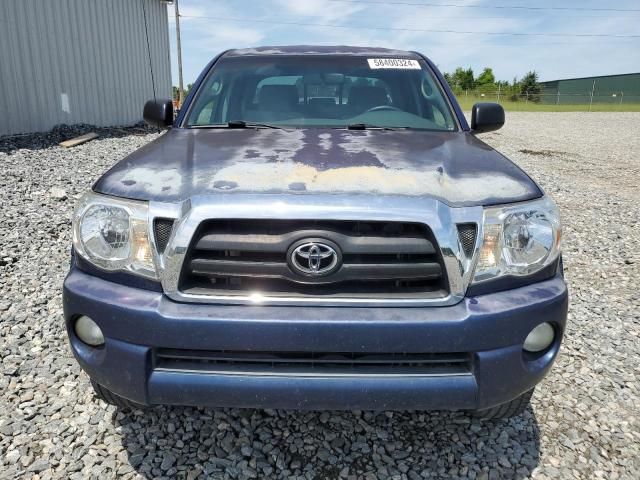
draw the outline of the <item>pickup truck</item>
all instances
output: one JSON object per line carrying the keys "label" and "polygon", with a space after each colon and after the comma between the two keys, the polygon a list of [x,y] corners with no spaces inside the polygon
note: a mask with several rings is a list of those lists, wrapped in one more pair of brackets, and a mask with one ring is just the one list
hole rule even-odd
{"label": "pickup truck", "polygon": [[302,409],[462,409],[489,419],[520,414],[558,355],[567,317],[568,295],[562,272],[560,215],[554,202],[523,170],[475,136],[501,127],[506,117],[500,104],[476,103],[469,125],[446,81],[432,62],[420,53],[378,48],[292,46],[228,50],[213,59],[198,78],[175,120],[171,100],[152,99],[143,107],[146,122],[169,130],[109,169],[80,200],[74,213],[72,261],[63,292],[66,325],[72,352],[89,377],[98,397],[123,408],[159,404],[223,407]]}

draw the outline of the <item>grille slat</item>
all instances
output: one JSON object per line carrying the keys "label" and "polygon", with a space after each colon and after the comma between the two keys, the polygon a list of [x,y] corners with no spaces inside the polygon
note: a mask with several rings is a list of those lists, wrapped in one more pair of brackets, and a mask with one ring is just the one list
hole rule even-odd
{"label": "grille slat", "polygon": [[[212,220],[203,223],[194,236],[191,247],[185,260],[180,283],[180,291],[201,295],[236,295],[258,293],[271,296],[382,297],[435,298],[447,295],[446,276],[435,240],[429,228],[421,224],[397,222],[247,220]],[[337,246],[342,256],[342,266],[325,275],[304,275],[292,268],[288,258],[293,244],[307,239],[329,242]]]}
{"label": "grille slat", "polygon": [[[231,250],[250,251],[283,252],[297,239],[306,237],[313,238],[326,235],[327,231],[311,230],[298,230],[279,235],[225,234],[214,234],[204,235],[194,247],[199,250]],[[356,254],[365,252],[371,254],[436,254],[435,248],[427,238],[377,237],[354,237],[341,234],[337,232],[332,232],[332,239],[340,245],[344,254]],[[394,241],[390,242],[390,238]]]}
{"label": "grille slat", "polygon": [[226,260],[194,259],[190,263],[191,272],[196,275],[244,277],[249,276],[261,278],[278,278],[285,279],[298,283],[332,283],[359,279],[363,280],[426,279],[439,279],[442,273],[440,265],[435,263],[414,263],[410,264],[404,263],[393,264],[389,263],[375,264],[344,264],[340,271],[324,280],[321,278],[308,280],[303,277],[297,276],[290,270],[286,263],[266,262],[253,262]]}
{"label": "grille slat", "polygon": [[155,368],[170,371],[189,371],[214,374],[294,375],[403,375],[471,375],[472,354],[466,353],[421,353],[409,354],[314,352],[252,352],[157,349],[155,356]]}

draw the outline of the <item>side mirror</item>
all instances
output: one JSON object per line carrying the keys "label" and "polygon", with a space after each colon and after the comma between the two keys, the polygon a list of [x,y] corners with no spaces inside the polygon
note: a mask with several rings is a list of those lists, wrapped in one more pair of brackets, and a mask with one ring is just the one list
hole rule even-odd
{"label": "side mirror", "polygon": [[472,106],[471,129],[474,133],[480,133],[498,130],[505,124],[505,115],[503,107],[496,103],[477,103]]}
{"label": "side mirror", "polygon": [[166,128],[173,124],[173,104],[171,100],[157,99],[159,100],[150,100],[146,102],[143,112],[143,117],[146,123],[157,128]]}

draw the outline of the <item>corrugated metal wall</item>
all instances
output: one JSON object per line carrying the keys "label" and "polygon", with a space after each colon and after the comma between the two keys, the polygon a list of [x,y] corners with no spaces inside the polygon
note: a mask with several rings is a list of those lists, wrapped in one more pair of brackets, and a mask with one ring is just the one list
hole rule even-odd
{"label": "corrugated metal wall", "polygon": [[627,74],[569,79],[541,82],[543,90],[543,103],[585,104],[591,102],[591,94],[593,89],[593,103],[609,103],[613,104],[632,103],[640,103],[640,73]]}
{"label": "corrugated metal wall", "polygon": [[86,123],[101,126],[126,125],[140,122],[145,101],[154,97],[145,32],[143,4],[146,10],[150,49],[157,97],[171,98],[171,80],[167,6],[159,0],[0,0],[0,135],[46,131],[58,124]]}

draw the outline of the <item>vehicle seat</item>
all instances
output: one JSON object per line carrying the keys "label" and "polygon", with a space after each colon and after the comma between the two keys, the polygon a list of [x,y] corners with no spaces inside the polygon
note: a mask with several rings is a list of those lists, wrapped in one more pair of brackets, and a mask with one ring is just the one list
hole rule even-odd
{"label": "vehicle seat", "polygon": [[296,110],[299,102],[297,86],[291,85],[263,85],[260,89],[258,95],[258,105],[260,110],[263,110],[277,112],[290,112]]}
{"label": "vehicle seat", "polygon": [[377,106],[389,104],[386,89],[382,87],[372,86],[352,86],[349,91],[348,104],[354,110],[361,113]]}
{"label": "vehicle seat", "polygon": [[314,107],[332,107],[336,105],[336,99],[332,97],[316,97],[308,99],[308,105]]}
{"label": "vehicle seat", "polygon": [[314,97],[308,99],[307,103],[308,105],[307,111],[311,117],[330,118],[340,118],[344,106],[338,105],[335,98],[331,97]]}

